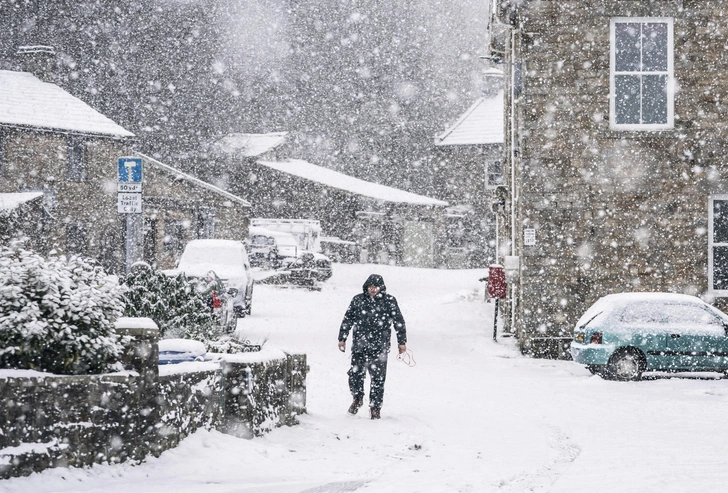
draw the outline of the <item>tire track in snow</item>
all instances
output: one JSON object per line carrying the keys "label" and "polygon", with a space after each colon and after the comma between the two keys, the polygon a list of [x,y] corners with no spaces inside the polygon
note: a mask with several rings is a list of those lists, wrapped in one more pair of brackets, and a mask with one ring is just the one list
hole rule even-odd
{"label": "tire track in snow", "polygon": [[346,493],[355,491],[369,482],[369,480],[360,480],[356,481],[334,482],[304,490],[300,493]]}
{"label": "tire track in snow", "polygon": [[512,478],[504,480],[497,484],[499,491],[506,492],[547,492],[550,488],[558,479],[561,474],[574,462],[581,452],[581,448],[577,445],[571,442],[570,438],[562,431],[553,426],[545,425],[544,428],[550,428],[553,430],[549,446],[556,451],[556,456],[550,463],[532,472],[523,473]]}

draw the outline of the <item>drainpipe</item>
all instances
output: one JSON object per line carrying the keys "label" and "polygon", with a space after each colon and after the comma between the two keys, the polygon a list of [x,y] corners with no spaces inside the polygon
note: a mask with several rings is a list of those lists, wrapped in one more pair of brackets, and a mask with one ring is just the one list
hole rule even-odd
{"label": "drainpipe", "polygon": [[[511,256],[516,256],[516,207],[517,199],[516,195],[517,189],[515,181],[516,174],[515,172],[516,164],[515,160],[516,156],[515,149],[515,133],[516,129],[515,120],[515,54],[515,29],[511,28],[511,33],[510,48],[511,53],[510,60],[511,77],[510,90],[510,139],[511,185]],[[515,281],[511,283],[511,320],[510,327],[512,333],[516,334],[515,326],[516,288]],[[518,279],[521,279],[519,274]]]}

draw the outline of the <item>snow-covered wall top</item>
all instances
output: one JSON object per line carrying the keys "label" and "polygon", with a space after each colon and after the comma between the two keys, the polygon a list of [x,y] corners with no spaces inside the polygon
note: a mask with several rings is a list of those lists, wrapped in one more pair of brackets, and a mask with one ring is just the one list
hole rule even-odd
{"label": "snow-covered wall top", "polygon": [[448,206],[446,202],[383,185],[378,184],[359,179],[336,171],[312,164],[302,160],[290,160],[282,162],[258,161],[259,164],[278,171],[302,178],[357,195],[368,197],[387,202],[434,206]]}
{"label": "snow-covered wall top", "polygon": [[54,84],[44,82],[29,73],[0,70],[0,124],[24,126],[38,128],[123,137],[133,137],[134,135],[85,103]]}
{"label": "snow-covered wall top", "polygon": [[214,146],[215,150],[221,153],[230,154],[239,152],[246,157],[257,157],[275,148],[284,143],[288,132],[275,132],[273,133],[259,134],[237,133],[231,134],[217,141]]}
{"label": "snow-covered wall top", "polygon": [[43,192],[22,192],[20,193],[0,193],[0,210],[9,210],[17,208],[19,205],[39,197],[43,196]]}
{"label": "snow-covered wall top", "polygon": [[504,140],[503,114],[504,94],[502,90],[493,98],[479,98],[460,118],[456,123],[436,138],[436,146],[465,145],[503,144]]}

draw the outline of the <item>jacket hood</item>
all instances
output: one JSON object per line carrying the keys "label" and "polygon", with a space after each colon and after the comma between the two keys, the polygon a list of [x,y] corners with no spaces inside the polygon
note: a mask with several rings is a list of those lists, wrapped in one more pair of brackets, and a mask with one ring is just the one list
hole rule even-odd
{"label": "jacket hood", "polygon": [[367,294],[367,288],[372,285],[376,286],[380,288],[380,293],[386,292],[386,286],[382,276],[377,274],[371,274],[367,279],[363,285],[362,289],[365,294]]}

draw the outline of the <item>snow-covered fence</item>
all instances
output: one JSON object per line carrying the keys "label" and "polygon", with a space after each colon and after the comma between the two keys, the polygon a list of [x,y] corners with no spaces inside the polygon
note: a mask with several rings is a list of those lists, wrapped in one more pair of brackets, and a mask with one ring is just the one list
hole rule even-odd
{"label": "snow-covered fence", "polygon": [[52,467],[87,466],[97,463],[114,463],[129,460],[141,461],[150,454],[156,456],[178,444],[182,439],[200,428],[220,430],[246,437],[261,435],[276,426],[295,424],[297,415],[305,413],[305,381],[307,370],[305,355],[292,355],[266,347],[259,353],[224,355],[219,362],[205,362],[163,366],[161,375],[158,367],[157,328],[134,319],[124,319],[124,324],[117,323],[117,331],[130,336],[122,361],[127,370],[116,374],[86,375],[57,375],[27,370],[0,370],[0,478],[26,475]]}

